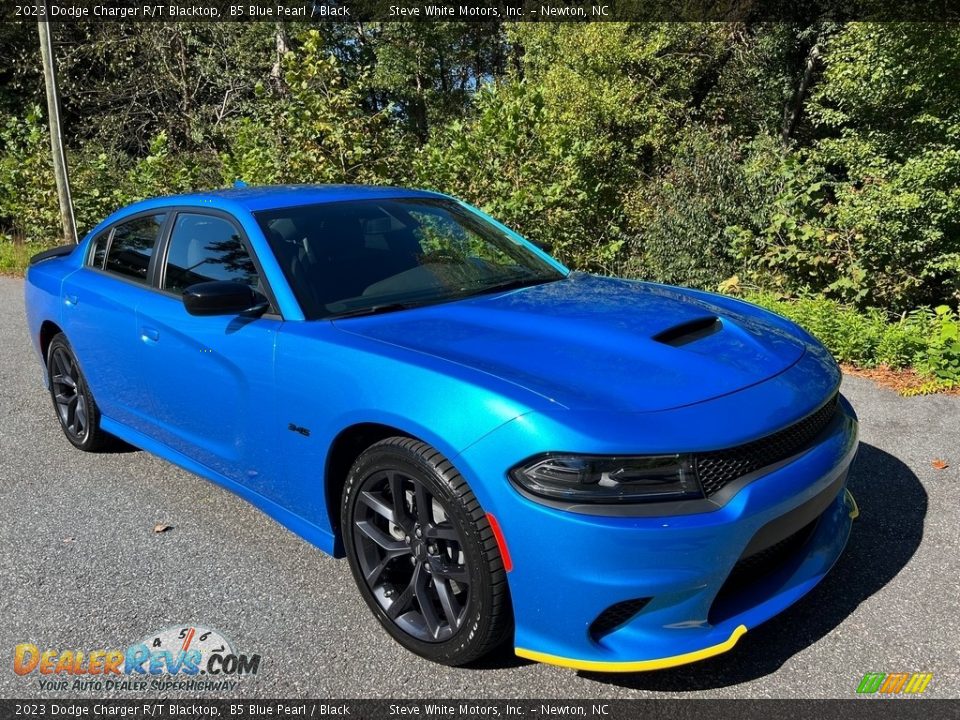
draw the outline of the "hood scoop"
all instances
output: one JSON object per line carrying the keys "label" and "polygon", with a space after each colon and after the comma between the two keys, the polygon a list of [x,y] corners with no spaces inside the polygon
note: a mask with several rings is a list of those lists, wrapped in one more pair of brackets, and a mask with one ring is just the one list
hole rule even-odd
{"label": "hood scoop", "polygon": [[721,330],[723,326],[719,317],[711,315],[692,319],[666,329],[653,336],[654,341],[674,347],[680,347],[707,337]]}

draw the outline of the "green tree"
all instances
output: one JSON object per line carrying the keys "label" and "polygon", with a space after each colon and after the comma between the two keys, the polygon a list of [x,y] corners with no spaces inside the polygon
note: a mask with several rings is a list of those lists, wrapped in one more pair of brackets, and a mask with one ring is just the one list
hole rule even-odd
{"label": "green tree", "polygon": [[287,52],[283,60],[285,93],[269,98],[261,87],[262,99],[257,111],[232,125],[230,146],[223,156],[225,179],[240,178],[249,183],[358,183],[383,182],[399,172],[389,161],[400,143],[389,122],[389,108],[375,113],[368,112],[364,106],[364,94],[369,75],[360,72],[351,80],[344,72],[340,62],[327,51],[320,32],[312,30],[307,33],[299,50]]}
{"label": "green tree", "polygon": [[877,305],[898,311],[960,298],[960,45],[960,28],[954,25],[884,24],[852,23],[833,34],[824,45],[822,73],[813,87],[807,109],[813,136],[808,147],[799,147],[780,168],[766,226],[741,231],[740,255],[756,282],[795,291],[822,292],[862,306]]}
{"label": "green tree", "polygon": [[615,230],[608,217],[598,226],[589,226],[592,186],[583,171],[594,151],[590,142],[567,134],[552,118],[541,94],[524,81],[513,81],[482,89],[475,100],[475,116],[467,122],[454,121],[435,134],[428,145],[417,154],[413,172],[414,183],[459,196],[478,205],[536,241],[551,245],[560,257],[580,267],[589,268],[608,268],[619,246],[607,241]]}
{"label": "green tree", "polygon": [[405,23],[378,23],[362,27],[355,37],[362,50],[361,63],[371,69],[368,86],[372,106],[377,109],[392,107],[394,116],[403,131],[410,134],[421,144],[427,141],[433,129],[462,116],[469,107],[474,93],[481,84],[503,75],[507,45],[501,24],[431,22],[418,25],[415,30]]}

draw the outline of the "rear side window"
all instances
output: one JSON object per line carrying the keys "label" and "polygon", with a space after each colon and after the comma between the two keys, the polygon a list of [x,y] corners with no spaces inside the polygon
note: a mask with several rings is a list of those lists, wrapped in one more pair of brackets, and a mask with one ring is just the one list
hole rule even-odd
{"label": "rear side window", "polygon": [[89,261],[89,266],[99,269],[103,269],[107,246],[110,233],[109,229],[102,232],[93,239],[92,244],[92,248]]}
{"label": "rear side window", "polygon": [[197,214],[179,214],[174,225],[169,244],[162,288],[171,292],[180,293],[193,284],[210,281],[229,281],[242,283],[256,289],[260,280],[254,262],[242,243],[238,230],[231,222],[219,217]]}
{"label": "rear side window", "polygon": [[156,215],[140,217],[116,226],[107,254],[105,270],[140,282],[146,283],[150,259],[154,251],[155,244],[166,217],[165,213]]}

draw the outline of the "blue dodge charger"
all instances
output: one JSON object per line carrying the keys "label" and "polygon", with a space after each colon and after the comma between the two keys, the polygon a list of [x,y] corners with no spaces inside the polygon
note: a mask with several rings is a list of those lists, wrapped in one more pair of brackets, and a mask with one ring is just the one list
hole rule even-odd
{"label": "blue dodge charger", "polygon": [[306,186],[234,189],[146,200],[114,213],[77,244],[33,257],[25,288],[29,330],[66,440],[81,450],[97,451],[120,438],[230,489],[324,551],[347,558],[361,595],[385,630],[409,650],[440,663],[464,665],[508,642],[524,658],[592,671],[638,671],[684,664],[730,650],[746,631],[787,608],[821,580],[842,552],[858,509],[845,483],[857,446],[857,416],[838,390],[841,372],[824,347],[795,324],[749,304],[705,292],[570,272],[542,250],[475,208],[438,193],[384,187]]}

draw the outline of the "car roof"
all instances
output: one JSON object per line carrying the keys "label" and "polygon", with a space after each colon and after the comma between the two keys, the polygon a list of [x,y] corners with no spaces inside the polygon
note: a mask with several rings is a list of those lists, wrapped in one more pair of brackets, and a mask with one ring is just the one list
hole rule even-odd
{"label": "car roof", "polygon": [[244,209],[250,212],[303,205],[354,200],[386,198],[444,198],[444,195],[430,191],[397,187],[366,185],[272,185],[274,186],[240,187],[204,191],[186,194],[153,198],[138,202],[123,209],[121,213],[125,215],[162,206],[183,205],[204,206],[229,210]]}

